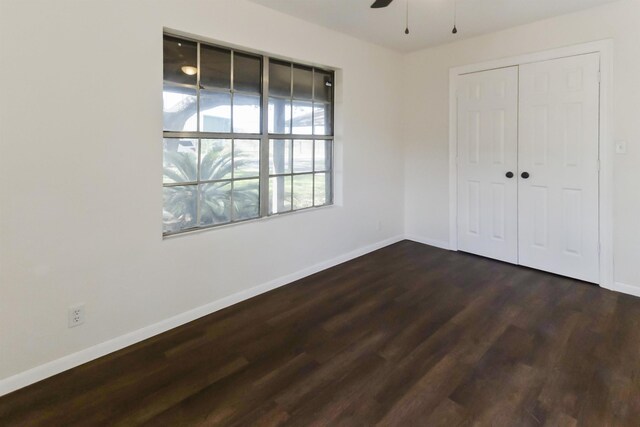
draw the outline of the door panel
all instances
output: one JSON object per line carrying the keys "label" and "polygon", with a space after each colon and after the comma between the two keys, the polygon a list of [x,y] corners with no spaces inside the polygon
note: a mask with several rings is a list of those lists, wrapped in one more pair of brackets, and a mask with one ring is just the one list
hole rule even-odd
{"label": "door panel", "polygon": [[599,213],[598,173],[599,93],[599,54],[589,54],[520,66],[519,95],[519,150],[518,159],[519,173],[526,172],[531,175],[527,180],[519,176],[518,183],[519,262],[523,265],[597,283],[599,279]]}
{"label": "door panel", "polygon": [[506,199],[505,201],[506,184],[494,183],[491,185],[492,191],[492,199],[491,203],[492,211],[492,220],[491,237],[497,240],[504,241],[505,237],[505,223]]}
{"label": "door panel", "polygon": [[458,102],[458,249],[465,251],[517,264],[517,179],[505,177],[507,172],[517,173],[517,125],[518,71],[517,66],[460,76]]}

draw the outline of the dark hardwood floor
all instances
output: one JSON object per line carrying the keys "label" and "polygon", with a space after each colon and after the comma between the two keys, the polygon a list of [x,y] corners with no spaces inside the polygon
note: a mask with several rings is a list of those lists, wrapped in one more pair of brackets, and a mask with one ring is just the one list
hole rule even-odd
{"label": "dark hardwood floor", "polygon": [[146,425],[155,426],[204,425],[452,426],[465,425],[522,426],[640,426],[640,299],[607,291],[581,282],[470,255],[440,250],[406,240],[213,314],[123,350],[0,398],[0,425]]}

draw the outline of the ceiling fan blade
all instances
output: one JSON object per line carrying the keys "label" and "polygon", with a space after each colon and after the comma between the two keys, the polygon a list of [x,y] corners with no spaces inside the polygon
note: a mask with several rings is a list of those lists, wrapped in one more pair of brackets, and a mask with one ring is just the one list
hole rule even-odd
{"label": "ceiling fan blade", "polygon": [[375,0],[375,1],[371,6],[371,8],[383,8],[389,6],[389,4],[394,0]]}

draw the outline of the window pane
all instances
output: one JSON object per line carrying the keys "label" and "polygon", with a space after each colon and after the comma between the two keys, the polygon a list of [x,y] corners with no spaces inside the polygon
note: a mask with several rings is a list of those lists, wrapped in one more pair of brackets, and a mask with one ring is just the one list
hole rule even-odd
{"label": "window pane", "polygon": [[205,181],[231,179],[233,166],[231,153],[232,143],[231,139],[202,139],[201,144],[200,181]]}
{"label": "window pane", "polygon": [[304,175],[293,175],[293,209],[295,210],[313,206],[313,174],[306,174]]}
{"label": "window pane", "polygon": [[332,126],[331,105],[322,103],[314,103],[314,134],[319,135],[332,135]]}
{"label": "window pane", "polygon": [[230,221],[231,203],[230,197],[231,195],[231,182],[228,181],[205,184],[199,184],[200,202],[200,225],[203,226],[225,223]]}
{"label": "window pane", "polygon": [[269,214],[279,213],[283,212],[290,211],[292,207],[292,199],[291,194],[292,176],[280,176],[270,178],[269,183]]}
{"label": "window pane", "polygon": [[218,92],[208,92],[201,89],[200,96],[200,130],[207,132],[231,132],[231,97],[230,93]]}
{"label": "window pane", "polygon": [[234,178],[253,177],[259,175],[260,143],[260,140],[234,140]]}
{"label": "window pane", "polygon": [[321,206],[326,204],[330,202],[330,192],[331,188],[330,181],[330,174],[326,173],[319,173],[314,175],[314,206]]}
{"label": "window pane", "polygon": [[294,65],[293,70],[293,96],[294,98],[311,100],[312,98],[313,76],[311,68],[308,68]]}
{"label": "window pane", "polygon": [[196,226],[196,211],[197,207],[196,200],[196,185],[192,186],[163,187],[163,233],[169,233],[182,230]]}
{"label": "window pane", "polygon": [[313,169],[313,140],[294,140],[293,145],[293,159],[294,171],[295,173],[306,172],[311,172]]}
{"label": "window pane", "polygon": [[314,167],[315,171],[326,171],[331,169],[331,141],[321,140],[316,140],[315,142]]}
{"label": "window pane", "polygon": [[287,99],[273,98],[269,98],[269,111],[268,115],[269,125],[269,133],[282,134],[291,134],[291,101]]}
{"label": "window pane", "polygon": [[197,169],[198,141],[194,139],[165,138],[163,142],[163,183],[175,183],[194,182],[197,178]]}
{"label": "window pane", "polygon": [[315,95],[314,99],[317,101],[332,102],[332,94],[333,80],[332,73],[325,72],[320,70],[316,69],[314,75]]}
{"label": "window pane", "polygon": [[234,132],[239,133],[260,133],[260,96],[243,95],[235,94],[233,98],[233,124]]}
{"label": "window pane", "polygon": [[291,155],[291,148],[292,140],[270,140],[269,153],[269,174],[278,174],[291,173],[291,164],[292,160]]}
{"label": "window pane", "polygon": [[179,84],[186,84],[195,86],[197,82],[197,46],[195,42],[185,41],[169,36],[164,36],[163,46],[164,62],[164,81]]}
{"label": "window pane", "polygon": [[312,112],[313,110],[311,102],[301,101],[293,101],[292,131],[293,134],[299,134],[308,135],[312,134]]}
{"label": "window pane", "polygon": [[233,182],[233,220],[240,220],[258,217],[259,215],[259,179],[251,179],[249,180],[241,180]]}
{"label": "window pane", "polygon": [[261,93],[261,72],[262,64],[259,57],[234,52],[234,90],[258,93]]}
{"label": "window pane", "polygon": [[291,64],[283,63],[271,60],[269,64],[269,93],[272,95],[290,97],[291,95]]}
{"label": "window pane", "polygon": [[211,88],[230,89],[231,63],[231,51],[206,45],[201,44],[200,59],[201,72],[200,75],[200,84],[202,88]]}
{"label": "window pane", "polygon": [[163,90],[163,119],[165,131],[196,131],[197,127],[197,97],[195,88],[177,87],[165,84]]}

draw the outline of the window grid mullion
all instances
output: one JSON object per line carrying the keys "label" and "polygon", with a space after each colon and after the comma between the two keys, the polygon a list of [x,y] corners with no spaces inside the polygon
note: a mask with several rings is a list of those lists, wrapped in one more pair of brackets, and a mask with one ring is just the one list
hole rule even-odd
{"label": "window grid mullion", "polygon": [[291,62],[290,67],[290,94],[288,102],[289,102],[290,106],[289,129],[290,134],[293,134],[293,90],[294,86],[293,75],[293,65]]}
{"label": "window grid mullion", "polygon": [[203,139],[251,139],[255,140],[261,138],[263,134],[257,133],[253,134],[245,133],[236,133],[214,132],[198,132],[164,131],[164,137],[167,138],[192,139],[202,138]]}
{"label": "window grid mullion", "polygon": [[[314,137],[316,133],[315,128],[315,68],[312,68],[312,100],[311,104],[312,112],[311,128],[311,132]],[[314,151],[315,149],[315,140],[314,142]]]}
{"label": "window grid mullion", "polygon": [[[201,178],[201,173],[200,169],[201,161],[201,139],[197,138],[198,146],[197,160],[196,171],[196,183],[195,187],[196,201],[196,226],[199,227],[201,223],[201,203],[200,186],[199,182]],[[200,105],[201,59],[201,45],[199,41],[197,44],[196,57],[196,65],[197,69],[196,82],[196,107],[197,117],[196,121],[197,125],[196,130],[200,131],[201,127],[200,122],[201,118],[200,111]]]}
{"label": "window grid mullion", "polygon": [[234,86],[234,67],[235,59],[234,52],[232,49],[230,55],[231,60],[230,67],[230,97],[231,101],[230,122],[230,129],[232,133],[235,129],[234,120],[234,105],[235,101]]}
{"label": "window grid mullion", "polygon": [[328,135],[318,135],[316,136],[308,134],[269,134],[269,139],[280,139],[303,140],[312,140],[316,139],[321,140],[332,140],[334,136]]}
{"label": "window grid mullion", "polygon": [[[234,181],[247,181],[261,178],[257,175],[255,176],[241,177],[233,179],[234,178],[224,178],[208,180],[191,181],[181,182],[163,183],[163,187],[167,187],[168,188],[172,187],[187,186],[194,186],[202,184],[212,184],[229,182]],[[289,175],[291,174],[283,174],[279,175],[271,175],[272,177],[276,176]],[[299,174],[308,174],[308,172],[303,173],[296,173]]]}
{"label": "window grid mullion", "polygon": [[269,88],[269,58],[265,56],[262,60],[262,102],[260,156],[260,175],[259,208],[260,216],[264,217],[268,216],[269,191],[269,147],[268,124]]}
{"label": "window grid mullion", "polygon": [[235,158],[235,139],[232,139],[231,146],[231,155],[232,159],[231,166],[231,178],[230,198],[229,217],[231,222],[233,222],[234,216],[234,183],[236,179],[235,166],[236,159]]}
{"label": "window grid mullion", "polygon": [[312,176],[312,193],[311,206],[315,206],[315,141],[316,140],[312,141],[312,162],[311,166]]}

